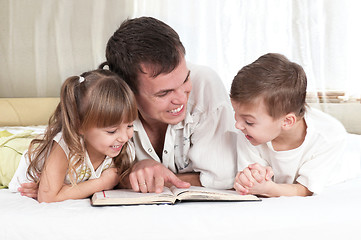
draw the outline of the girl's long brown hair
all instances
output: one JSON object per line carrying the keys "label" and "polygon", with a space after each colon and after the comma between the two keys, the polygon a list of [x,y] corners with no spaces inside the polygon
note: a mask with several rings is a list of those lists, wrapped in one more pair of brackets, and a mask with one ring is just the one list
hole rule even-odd
{"label": "girl's long brown hair", "polygon": [[[85,155],[86,151],[82,142],[82,138],[79,129],[85,130],[91,127],[97,127],[101,128],[110,127],[124,123],[132,123],[137,117],[137,108],[135,98],[133,93],[125,82],[114,73],[107,70],[99,69],[92,71],[83,73],[81,77],[77,76],[68,77],[62,86],[60,96],[60,101],[54,113],[49,119],[48,126],[42,139],[34,139],[31,143],[28,151],[30,163],[27,174],[33,181],[38,182],[44,167],[44,160],[51,150],[53,139],[59,132],[62,132],[62,136],[70,151],[69,156],[68,173],[72,184],[76,184],[77,175],[76,168],[84,162]],[[131,160],[128,155],[128,144],[124,144],[121,152],[118,156],[113,158],[113,162],[118,171],[118,174],[123,178],[131,168]],[[83,77],[84,81],[79,80]]]}

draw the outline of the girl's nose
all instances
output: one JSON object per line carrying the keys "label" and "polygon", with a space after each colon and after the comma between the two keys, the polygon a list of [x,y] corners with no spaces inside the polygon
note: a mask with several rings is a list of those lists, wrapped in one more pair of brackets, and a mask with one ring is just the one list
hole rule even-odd
{"label": "girl's nose", "polygon": [[117,137],[117,140],[122,143],[126,142],[127,140],[128,142],[128,136],[126,132],[127,131],[122,131],[122,133],[121,131]]}

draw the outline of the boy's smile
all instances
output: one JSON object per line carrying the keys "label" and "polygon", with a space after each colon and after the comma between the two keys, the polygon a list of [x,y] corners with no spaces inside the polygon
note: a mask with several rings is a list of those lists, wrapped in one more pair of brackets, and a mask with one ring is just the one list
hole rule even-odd
{"label": "boy's smile", "polygon": [[233,108],[235,112],[235,118],[236,122],[235,127],[241,131],[252,145],[259,145],[271,141],[280,136],[282,129],[282,118],[278,119],[273,119],[268,113],[265,105],[263,99],[259,98],[259,99],[250,104],[241,104],[231,100]]}

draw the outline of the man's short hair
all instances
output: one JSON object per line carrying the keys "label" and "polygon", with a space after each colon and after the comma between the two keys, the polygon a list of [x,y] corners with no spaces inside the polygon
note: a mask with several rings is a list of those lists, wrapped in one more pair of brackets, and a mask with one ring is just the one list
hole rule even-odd
{"label": "man's short hair", "polygon": [[139,17],[141,18],[128,19],[124,21],[109,40],[106,49],[106,58],[110,70],[116,73],[126,81],[135,94],[138,92],[138,82],[137,75],[144,72],[144,68],[151,69],[151,76],[155,77],[162,73],[170,73],[178,66],[182,58],[185,54],[185,48],[181,42],[178,34],[168,25],[161,21],[151,17]]}

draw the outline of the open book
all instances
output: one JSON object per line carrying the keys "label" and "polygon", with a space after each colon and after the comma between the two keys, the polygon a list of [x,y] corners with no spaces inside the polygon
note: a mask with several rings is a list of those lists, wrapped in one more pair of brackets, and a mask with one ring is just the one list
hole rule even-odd
{"label": "open book", "polygon": [[252,195],[241,195],[235,191],[229,190],[219,190],[192,186],[187,189],[181,189],[174,187],[169,188],[165,187],[162,193],[145,193],[135,192],[131,190],[127,189],[120,189],[104,191],[98,192],[93,194],[91,201],[92,205],[96,206],[107,205],[128,205],[151,204],[173,204],[178,201],[260,201],[259,197]]}

